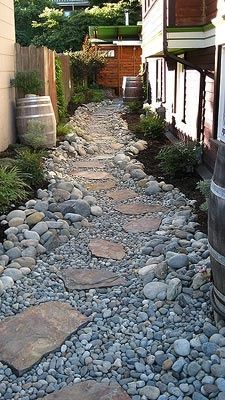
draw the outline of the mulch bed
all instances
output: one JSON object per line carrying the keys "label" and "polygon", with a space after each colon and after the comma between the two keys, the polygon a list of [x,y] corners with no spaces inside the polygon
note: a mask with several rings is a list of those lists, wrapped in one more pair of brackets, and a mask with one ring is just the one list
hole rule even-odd
{"label": "mulch bed", "polygon": [[[172,178],[172,177],[165,176],[159,166],[159,162],[155,158],[158,153],[163,146],[171,144],[171,143],[166,137],[161,141],[156,140],[152,140],[140,135],[135,135],[139,138],[146,140],[148,143],[148,148],[140,153],[136,158],[139,161],[143,164],[145,168],[145,172],[149,175],[153,175],[157,180],[163,180],[167,183],[171,183],[187,196],[190,200],[196,200],[196,204],[194,210],[198,217],[199,228],[202,232],[207,233],[207,213],[200,210],[200,206],[205,200],[204,196],[200,192],[196,187],[197,184],[201,179],[197,172],[185,176]],[[135,125],[139,120],[139,114],[127,113],[123,117],[127,122],[130,130],[135,133],[134,130]]]}

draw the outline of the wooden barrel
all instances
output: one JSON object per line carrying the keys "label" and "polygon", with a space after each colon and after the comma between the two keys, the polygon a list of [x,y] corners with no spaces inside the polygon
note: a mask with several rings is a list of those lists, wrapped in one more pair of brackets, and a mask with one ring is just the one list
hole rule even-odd
{"label": "wooden barrel", "polygon": [[225,143],[220,142],[219,146],[211,187],[209,201],[208,235],[211,263],[213,283],[213,286],[211,294],[211,299],[214,310],[218,314],[225,320]]}
{"label": "wooden barrel", "polygon": [[143,92],[142,85],[141,77],[137,76],[138,77],[124,77],[123,80],[123,101],[126,102],[138,100],[141,100],[143,96]]}
{"label": "wooden barrel", "polygon": [[43,96],[29,95],[24,98],[17,100],[17,114],[16,118],[17,122],[17,129],[19,137],[21,143],[26,143],[26,136],[28,125],[29,125],[28,121],[36,121],[43,125],[43,133],[42,133],[45,138],[45,147],[50,148],[56,146],[56,121],[55,116],[50,97],[48,96]]}

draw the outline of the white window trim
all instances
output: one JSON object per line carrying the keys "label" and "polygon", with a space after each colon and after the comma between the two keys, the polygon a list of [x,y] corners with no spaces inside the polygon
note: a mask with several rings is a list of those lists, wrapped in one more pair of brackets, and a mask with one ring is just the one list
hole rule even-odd
{"label": "white window trim", "polygon": [[221,64],[221,72],[219,101],[218,121],[218,125],[217,136],[218,140],[225,142],[225,44],[223,47],[222,45]]}

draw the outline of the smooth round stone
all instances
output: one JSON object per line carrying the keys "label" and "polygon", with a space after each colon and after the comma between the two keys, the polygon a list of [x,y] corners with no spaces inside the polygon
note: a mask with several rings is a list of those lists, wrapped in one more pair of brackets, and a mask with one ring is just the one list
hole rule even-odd
{"label": "smooth round stone", "polygon": [[69,182],[60,182],[57,184],[57,188],[60,189],[70,192],[72,192],[72,191],[74,187],[75,186],[71,183]]}
{"label": "smooth round stone", "polygon": [[174,351],[180,356],[186,356],[190,354],[190,344],[188,340],[184,339],[179,339],[174,342]]}
{"label": "smooth round stone", "polygon": [[130,171],[130,174],[132,178],[136,180],[140,180],[146,177],[146,176],[145,172],[141,169],[134,169]]}
{"label": "smooth round stone", "polygon": [[170,267],[174,269],[179,269],[184,267],[188,265],[189,264],[189,260],[187,255],[183,254],[177,254],[168,259],[167,262]]}
{"label": "smooth round stone", "polygon": [[85,200],[90,206],[94,206],[97,202],[97,200],[94,196],[88,195],[84,197],[83,200]]}
{"label": "smooth round stone", "polygon": [[21,279],[23,275],[21,271],[19,270],[21,269],[10,268],[6,268],[4,272],[4,275],[2,276],[7,276],[11,277],[14,281],[19,280]]}
{"label": "smooth round stone", "polygon": [[56,188],[52,190],[52,194],[55,201],[58,202],[62,202],[70,199],[71,194],[68,191],[61,189],[58,188],[57,190]]}
{"label": "smooth round stone", "polygon": [[9,289],[11,289],[13,287],[14,283],[13,279],[9,276],[1,276],[0,278],[0,282],[3,284],[4,290]]}
{"label": "smooth round stone", "polygon": [[215,382],[217,386],[220,391],[225,392],[225,379],[223,378],[219,378],[215,380],[217,381]]}
{"label": "smooth round stone", "polygon": [[27,275],[31,273],[31,269],[26,267],[21,267],[20,270],[21,271],[23,275]]}
{"label": "smooth round stone", "polygon": [[74,188],[71,193],[71,199],[78,200],[76,199],[81,199],[83,198],[83,194],[81,190],[77,188]]}
{"label": "smooth round stone", "polygon": [[38,233],[34,231],[24,230],[23,232],[25,239],[37,240],[40,241],[40,237]]}
{"label": "smooth round stone", "polygon": [[39,222],[43,220],[45,216],[45,214],[41,212],[35,212],[30,215],[28,217],[27,215],[26,222],[29,226],[33,226],[35,225]]}
{"label": "smooth round stone", "polygon": [[225,376],[225,369],[223,365],[217,364],[213,364],[211,367],[211,371],[212,375],[216,377],[217,378],[224,378]]}
{"label": "smooth round stone", "polygon": [[139,392],[141,396],[145,396],[147,399],[152,400],[157,400],[160,395],[160,389],[154,386],[148,385],[142,388],[141,388]]}
{"label": "smooth round stone", "polygon": [[64,218],[72,222],[72,223],[82,221],[82,220],[84,217],[78,214],[68,213],[66,214],[65,214]]}
{"label": "smooth round stone", "polygon": [[34,225],[31,231],[33,231],[40,235],[41,236],[48,231],[48,226],[46,222],[45,221],[41,221]]}
{"label": "smooth round stone", "polygon": [[145,194],[148,195],[153,195],[158,193],[162,190],[161,189],[158,182],[156,181],[150,181],[148,184],[148,185],[145,190]]}
{"label": "smooth round stone", "polygon": [[98,217],[99,216],[101,216],[103,212],[102,208],[98,206],[93,205],[92,207],[91,205],[91,214]]}
{"label": "smooth round stone", "polygon": [[89,217],[90,215],[91,210],[90,206],[86,201],[79,199],[77,200],[70,200],[63,202],[65,203],[60,204],[60,212],[62,212],[62,214],[72,213],[81,215],[85,217]]}
{"label": "smooth round stone", "polygon": [[6,253],[11,261],[12,260],[13,260],[20,257],[21,255],[21,249],[17,247],[15,247],[11,249],[6,252]]}
{"label": "smooth round stone", "polygon": [[23,219],[22,224],[23,222],[24,221],[26,216],[25,211],[21,210],[14,210],[12,211],[8,214],[6,218],[8,222],[9,221],[12,219],[17,218]]}
{"label": "smooth round stone", "polygon": [[10,219],[8,223],[9,225],[9,227],[17,227],[23,224],[24,220],[24,218],[15,217],[15,218]]}
{"label": "smooth round stone", "polygon": [[169,281],[167,289],[167,300],[171,301],[175,300],[177,296],[181,293],[182,289],[182,284],[181,280],[177,278],[174,278]]}
{"label": "smooth round stone", "polygon": [[153,300],[157,298],[162,292],[166,293],[167,289],[167,284],[166,284],[162,282],[151,282],[146,285],[145,285],[143,290],[145,297],[151,300]]}
{"label": "smooth round stone", "polygon": [[190,363],[187,367],[187,369],[188,375],[194,377],[192,376],[196,376],[201,369],[201,366],[196,362],[194,361]]}
{"label": "smooth round stone", "polygon": [[34,258],[30,257],[21,257],[14,260],[14,262],[18,263],[21,267],[30,268],[28,269],[33,269],[34,265],[35,267],[35,262]]}

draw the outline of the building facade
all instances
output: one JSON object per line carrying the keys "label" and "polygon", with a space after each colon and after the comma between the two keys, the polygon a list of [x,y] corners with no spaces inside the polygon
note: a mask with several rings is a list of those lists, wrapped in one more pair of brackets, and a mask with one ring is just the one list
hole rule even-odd
{"label": "building facade", "polygon": [[142,47],[143,53],[142,60],[145,65],[147,77],[149,83],[148,100],[157,108],[162,102],[166,109],[166,118],[174,135],[184,140],[196,140],[204,144],[204,161],[213,169],[219,139],[225,141],[225,87],[225,2],[221,0],[190,0],[186,2],[182,0],[143,0],[143,43]]}
{"label": "building facade", "polygon": [[98,50],[104,53],[107,59],[106,65],[100,73],[97,79],[98,84],[106,88],[114,89],[117,95],[122,95],[123,76],[135,76],[139,74],[141,65],[141,42],[140,38],[141,34],[141,26],[124,25],[126,26],[107,26],[89,27],[89,34],[92,44],[96,46]]}
{"label": "building facade", "polygon": [[75,9],[80,8],[84,8],[89,6],[89,0],[54,0],[54,2],[64,10],[65,15],[70,15]]}
{"label": "building facade", "polygon": [[0,151],[6,150],[7,146],[14,141],[15,127],[15,119],[14,115],[15,111],[15,97],[14,90],[10,84],[10,80],[14,77],[15,71],[15,33],[14,10],[14,4],[13,0],[0,0],[0,106]]}

